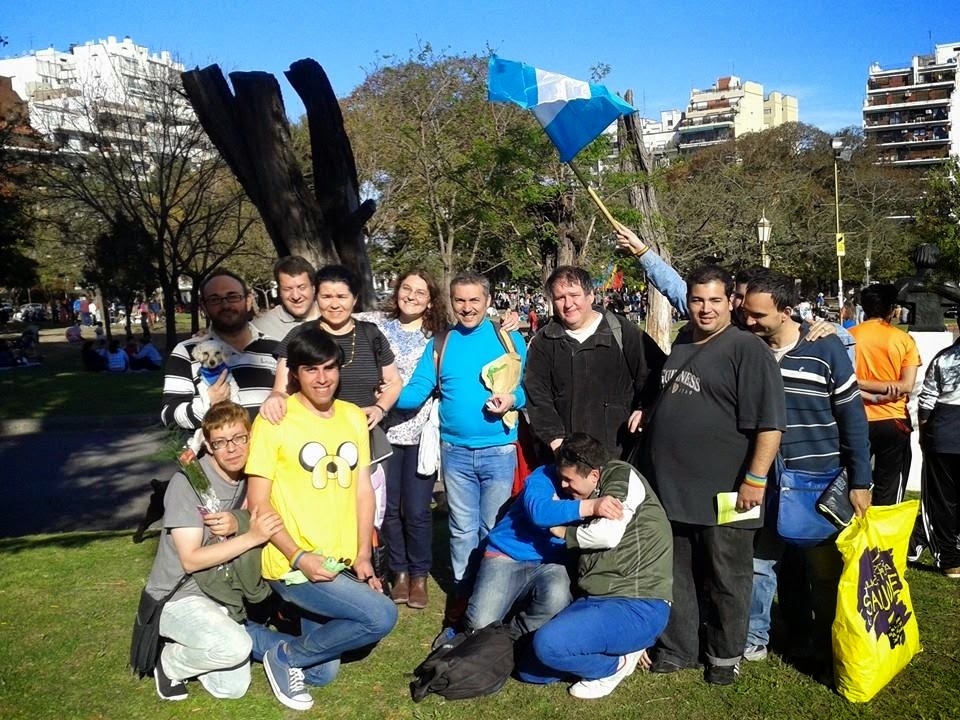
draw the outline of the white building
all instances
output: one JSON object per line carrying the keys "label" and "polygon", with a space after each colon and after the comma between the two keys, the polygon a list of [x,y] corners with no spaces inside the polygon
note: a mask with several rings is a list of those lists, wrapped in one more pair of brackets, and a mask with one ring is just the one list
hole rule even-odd
{"label": "white building", "polygon": [[[48,49],[36,51],[24,56],[0,60],[0,76],[10,77],[13,90],[28,103],[31,125],[57,147],[76,152],[88,152],[94,143],[106,139],[112,146],[141,150],[154,134],[153,130],[165,112],[173,112],[179,117],[192,117],[192,111],[183,96],[161,91],[162,87],[178,81],[184,66],[172,59],[169,51],[153,54],[127,37],[120,41],[111,36],[105,39],[73,46],[67,51]],[[157,107],[158,102],[174,106],[163,109]]]}
{"label": "white building", "polygon": [[960,76],[956,70],[960,59],[960,43],[937,44],[933,55],[914,56],[909,66],[885,70],[876,62],[869,69],[866,97],[863,108],[863,125],[866,136],[877,144],[880,161],[903,166],[920,166],[941,163],[950,155],[960,155],[960,130],[952,125],[960,119]]}
{"label": "white building", "polygon": [[713,86],[706,90],[692,89],[688,106],[679,129],[679,148],[681,152],[705,147],[737,138],[748,132],[756,132],[778,126],[785,123],[798,121],[798,103],[795,97],[775,92],[764,98],[762,85],[733,76],[720,77]]}
{"label": "white building", "polygon": [[640,123],[644,145],[651,153],[659,164],[668,162],[670,158],[676,155],[679,138],[679,127],[683,119],[683,112],[677,109],[659,112],[659,120],[647,118],[641,118]]}

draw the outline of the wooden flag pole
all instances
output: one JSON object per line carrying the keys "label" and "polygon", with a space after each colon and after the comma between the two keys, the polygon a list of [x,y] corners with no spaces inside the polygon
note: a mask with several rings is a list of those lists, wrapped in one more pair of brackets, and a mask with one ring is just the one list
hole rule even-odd
{"label": "wooden flag pole", "polygon": [[571,160],[567,164],[584,187],[596,206],[609,223],[614,230],[618,230],[621,225],[611,214],[595,191],[575,163]]}

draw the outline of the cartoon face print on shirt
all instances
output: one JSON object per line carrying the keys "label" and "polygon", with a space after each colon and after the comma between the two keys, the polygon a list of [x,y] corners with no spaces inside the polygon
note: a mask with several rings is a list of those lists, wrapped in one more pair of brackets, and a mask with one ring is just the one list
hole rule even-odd
{"label": "cartoon face print on shirt", "polygon": [[351,442],[342,443],[333,454],[329,453],[323,444],[316,442],[308,442],[301,449],[299,456],[300,463],[303,468],[312,474],[312,483],[315,488],[321,490],[325,489],[330,481],[335,481],[341,488],[348,489],[352,484],[352,471],[356,469],[359,459],[359,449],[355,443]]}

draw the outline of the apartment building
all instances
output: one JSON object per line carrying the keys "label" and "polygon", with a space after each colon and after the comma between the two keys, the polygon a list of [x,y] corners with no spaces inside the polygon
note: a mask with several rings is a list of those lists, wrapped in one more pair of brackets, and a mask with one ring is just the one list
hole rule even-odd
{"label": "apartment building", "polygon": [[863,127],[867,138],[876,142],[880,161],[901,166],[922,166],[940,163],[951,155],[960,155],[960,133],[953,123],[960,119],[960,95],[957,66],[960,61],[960,43],[936,44],[933,54],[913,56],[910,66],[884,69],[877,63],[870,65],[863,111]]}
{"label": "apartment building", "polygon": [[746,133],[760,131],[786,123],[798,121],[798,103],[795,97],[772,91],[765,99],[763,85],[743,80],[736,76],[720,77],[713,86],[706,90],[692,89],[688,106],[678,130],[679,134],[678,145],[680,152],[689,152],[737,138]]}
{"label": "apartment building", "polygon": [[[157,133],[162,114],[171,112],[180,117],[192,117],[192,110],[182,97],[158,90],[165,84],[176,82],[184,67],[173,59],[168,51],[155,54],[126,37],[119,41],[112,36],[104,40],[90,41],[63,52],[52,48],[32,52],[27,55],[0,60],[0,76],[9,78],[13,91],[27,103],[31,126],[43,135],[49,143],[62,150],[81,153],[90,151],[95,143],[106,140],[113,147],[138,151],[148,148]],[[158,108],[158,101],[174,107]]]}

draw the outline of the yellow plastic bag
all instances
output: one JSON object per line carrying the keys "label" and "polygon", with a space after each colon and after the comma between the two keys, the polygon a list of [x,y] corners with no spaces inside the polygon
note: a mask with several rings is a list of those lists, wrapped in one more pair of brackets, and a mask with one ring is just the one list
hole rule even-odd
{"label": "yellow plastic bag", "polygon": [[904,575],[908,542],[918,510],[919,501],[908,501],[892,506],[869,508],[864,518],[855,518],[852,524],[841,532],[836,542],[844,563],[839,588],[836,616],[832,628],[835,681],[838,692],[851,702],[868,702],[921,650],[918,626],[909,591]]}

